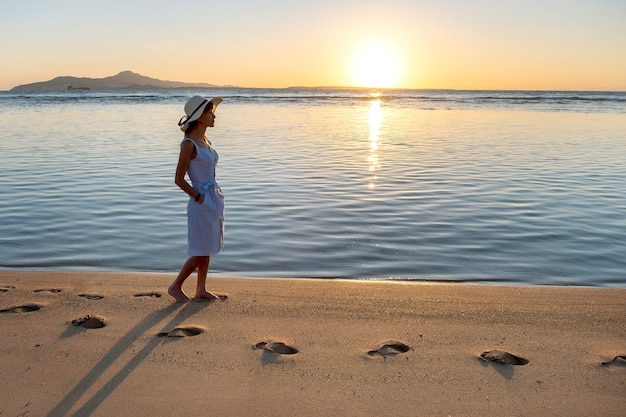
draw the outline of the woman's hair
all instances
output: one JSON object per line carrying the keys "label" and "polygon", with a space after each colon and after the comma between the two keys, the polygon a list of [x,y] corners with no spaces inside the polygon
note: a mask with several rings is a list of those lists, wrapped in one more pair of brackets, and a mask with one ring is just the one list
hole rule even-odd
{"label": "woman's hair", "polygon": [[185,129],[184,133],[189,133],[190,131],[194,129],[198,122],[195,120],[196,121],[189,122],[188,125],[187,129]]}
{"label": "woman's hair", "polygon": [[[198,119],[188,123],[188,127],[186,128],[184,132],[187,133],[194,129],[198,123]],[[214,106],[212,102],[209,102],[205,108],[203,112],[203,113],[209,111],[213,110]]]}

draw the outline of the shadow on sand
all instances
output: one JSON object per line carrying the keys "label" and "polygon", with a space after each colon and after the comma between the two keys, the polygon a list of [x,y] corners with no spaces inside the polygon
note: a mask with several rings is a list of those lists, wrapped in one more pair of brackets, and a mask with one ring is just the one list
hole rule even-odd
{"label": "shadow on sand", "polygon": [[[127,332],[111,349],[76,385],[47,415],[47,417],[66,415],[81,398],[120,357],[125,352],[141,337],[176,311],[179,310],[177,314],[162,327],[163,331],[178,326],[191,316],[212,304],[207,302],[191,302],[184,304],[173,303],[167,307],[152,313]],[[77,410],[71,414],[79,416],[90,416],[124,380],[133,370],[137,368],[150,353],[162,342],[163,338],[155,337],[141,350],[107,382]],[[65,334],[61,337],[66,337],[71,334]]]}
{"label": "shadow on sand", "polygon": [[481,359],[477,358],[478,362],[484,367],[491,367],[497,371],[501,376],[508,380],[512,379],[514,375],[515,370],[515,366],[509,364],[505,364],[494,362],[488,362]]}

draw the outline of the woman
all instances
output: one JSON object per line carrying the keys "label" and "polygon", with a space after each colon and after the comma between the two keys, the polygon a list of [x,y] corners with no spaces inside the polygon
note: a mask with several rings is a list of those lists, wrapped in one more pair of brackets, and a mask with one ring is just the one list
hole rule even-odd
{"label": "woman", "polygon": [[[187,208],[188,228],[188,259],[184,264],[175,280],[168,289],[168,293],[179,302],[187,302],[192,299],[181,289],[184,282],[197,268],[198,278],[194,299],[217,299],[217,296],[206,290],[205,286],[211,256],[219,252],[223,244],[224,216],[224,200],[221,190],[216,182],[215,175],[218,156],[206,134],[206,128],[214,126],[216,106],[224,100],[220,98],[208,99],[195,95],[185,103],[185,114],[178,123],[181,130],[185,133],[181,148],[175,176],[175,184],[190,196]],[[191,184],[184,177],[188,174]]]}

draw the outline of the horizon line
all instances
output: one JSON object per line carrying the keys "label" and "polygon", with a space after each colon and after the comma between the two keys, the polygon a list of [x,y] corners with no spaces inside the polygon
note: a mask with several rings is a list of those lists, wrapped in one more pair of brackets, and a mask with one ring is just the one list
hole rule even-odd
{"label": "horizon line", "polygon": [[[240,90],[244,89],[255,90],[313,90],[317,89],[322,90],[359,90],[382,91],[440,91],[498,91],[541,92],[593,92],[616,93],[626,93],[626,89],[623,90],[613,89],[602,90],[598,89],[539,89],[517,88],[455,88],[433,87],[374,87],[352,86],[298,86],[276,87],[254,87],[227,85],[220,86],[216,85],[208,87],[168,87],[146,88],[121,88],[99,89],[89,89],[85,91],[110,91],[114,90],[129,91],[171,90]],[[69,91],[61,89],[53,90],[20,90],[14,92],[58,92]],[[13,92],[12,89],[20,86],[15,86],[10,89],[0,90],[1,93],[8,93]]]}

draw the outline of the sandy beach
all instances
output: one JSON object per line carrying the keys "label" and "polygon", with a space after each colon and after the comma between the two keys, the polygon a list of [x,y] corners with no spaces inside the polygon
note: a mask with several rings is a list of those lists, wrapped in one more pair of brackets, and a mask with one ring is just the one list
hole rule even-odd
{"label": "sandy beach", "polygon": [[[389,415],[420,416],[626,416],[626,360],[626,306],[626,289],[553,287],[526,287],[291,279],[210,278],[210,289],[226,298],[220,301],[176,303],[165,292],[174,275],[77,272],[1,272],[0,277],[0,384],[0,416],[372,416]],[[196,279],[187,281],[190,293]]]}

